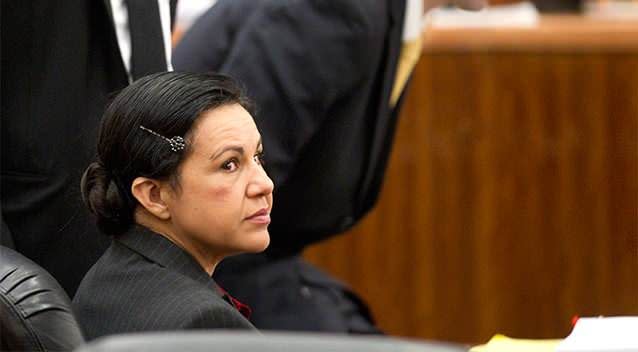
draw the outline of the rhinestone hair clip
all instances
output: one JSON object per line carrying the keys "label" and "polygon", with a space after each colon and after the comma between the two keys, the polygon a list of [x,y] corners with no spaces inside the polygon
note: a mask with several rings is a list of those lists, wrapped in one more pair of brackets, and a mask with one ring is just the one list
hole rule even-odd
{"label": "rhinestone hair clip", "polygon": [[185,147],[185,142],[183,137],[179,136],[174,136],[170,139],[161,135],[156,132],[141,125],[140,124],[139,128],[150,133],[163,139],[169,143],[172,151],[175,152],[182,151]]}

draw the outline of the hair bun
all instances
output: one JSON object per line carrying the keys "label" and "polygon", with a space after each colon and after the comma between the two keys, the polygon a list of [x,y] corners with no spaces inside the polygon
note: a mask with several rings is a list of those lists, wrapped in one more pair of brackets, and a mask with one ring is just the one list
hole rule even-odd
{"label": "hair bun", "polygon": [[103,232],[110,235],[116,235],[122,233],[133,224],[133,210],[123,197],[113,176],[100,162],[93,162],[87,168],[82,177],[80,186],[83,200],[91,212],[96,216],[98,228]]}

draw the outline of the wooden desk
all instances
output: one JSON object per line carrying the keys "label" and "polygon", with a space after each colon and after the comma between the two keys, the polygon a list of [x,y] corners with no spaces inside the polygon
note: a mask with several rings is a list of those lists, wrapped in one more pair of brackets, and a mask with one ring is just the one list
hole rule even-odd
{"label": "wooden desk", "polygon": [[534,28],[506,29],[455,29],[435,30],[427,29],[424,33],[425,53],[448,52],[478,52],[501,51],[528,52],[590,52],[594,51],[617,52],[638,51],[638,21],[615,21],[583,16],[569,15],[546,15],[541,17],[538,27]]}
{"label": "wooden desk", "polygon": [[565,337],[570,331],[572,315],[638,315],[638,23],[603,23],[576,17],[545,17],[538,29],[501,31],[485,30],[434,30],[424,33],[426,46],[407,95],[387,176],[378,206],[358,227],[346,234],[309,249],[305,257],[351,284],[370,304],[381,327],[393,334],[465,342],[485,342],[496,332],[531,338]]}

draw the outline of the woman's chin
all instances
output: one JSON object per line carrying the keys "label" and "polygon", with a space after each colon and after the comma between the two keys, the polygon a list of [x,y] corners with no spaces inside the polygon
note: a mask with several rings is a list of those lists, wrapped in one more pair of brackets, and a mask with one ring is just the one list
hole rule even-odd
{"label": "woman's chin", "polygon": [[256,253],[265,251],[268,247],[270,243],[270,238],[267,232],[266,234],[262,240],[255,249],[257,250],[253,251]]}
{"label": "woman's chin", "polygon": [[244,253],[258,253],[262,252],[267,249],[267,248],[270,243],[270,238],[269,234],[267,230],[263,230],[252,234],[246,240],[243,250]]}

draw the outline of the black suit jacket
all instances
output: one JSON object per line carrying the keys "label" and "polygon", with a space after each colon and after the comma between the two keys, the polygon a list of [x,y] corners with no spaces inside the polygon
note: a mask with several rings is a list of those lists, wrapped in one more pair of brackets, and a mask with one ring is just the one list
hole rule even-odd
{"label": "black suit jacket", "polygon": [[85,273],[108,245],[108,240],[98,233],[93,220],[81,199],[79,188],[80,175],[94,157],[98,125],[109,96],[126,86],[128,82],[126,71],[122,61],[110,12],[108,0],[2,0],[1,5],[1,52],[2,102],[0,199],[2,204],[3,242],[8,243],[7,231],[11,233],[17,250],[42,266],[56,278],[71,296]]}
{"label": "black suit jacket", "polygon": [[270,228],[271,238],[270,252],[294,253],[308,244],[347,230],[373,206],[378,196],[396,124],[396,109],[388,105],[401,45],[405,0],[221,0],[198,20],[174,50],[173,63],[176,70],[193,71],[215,70],[231,75],[243,82],[249,95],[256,100],[258,111],[255,118],[262,135],[266,158],[266,169],[275,182],[275,200]]}
{"label": "black suit jacket", "polygon": [[117,238],[84,278],[73,301],[74,310],[87,339],[93,339],[101,336],[120,333],[144,331],[221,328],[226,329],[254,329],[251,323],[243,317],[221,291],[213,280],[189,254],[162,236],[142,227],[138,226]]}

